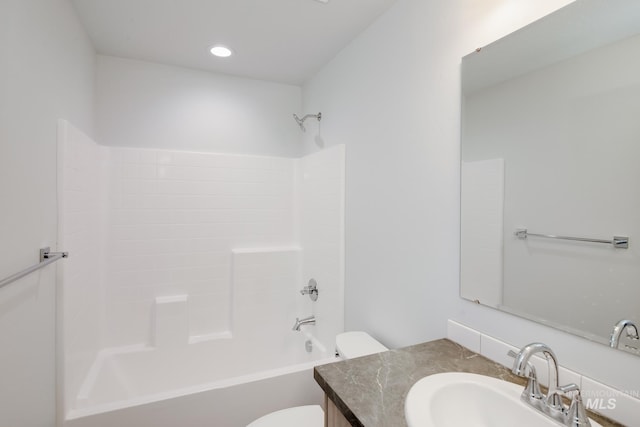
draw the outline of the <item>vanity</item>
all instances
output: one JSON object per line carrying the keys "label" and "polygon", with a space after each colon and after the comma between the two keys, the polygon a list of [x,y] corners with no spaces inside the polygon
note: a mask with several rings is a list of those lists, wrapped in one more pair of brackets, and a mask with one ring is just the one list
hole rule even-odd
{"label": "vanity", "polygon": [[[407,426],[404,409],[405,400],[411,387],[422,378],[431,375],[448,372],[461,372],[474,373],[496,378],[520,385],[524,389],[526,380],[513,374],[506,368],[447,339],[442,339],[398,349],[315,367],[314,378],[324,391],[326,411],[325,427],[400,427]],[[622,425],[590,412],[591,418],[606,427],[618,426]]]}

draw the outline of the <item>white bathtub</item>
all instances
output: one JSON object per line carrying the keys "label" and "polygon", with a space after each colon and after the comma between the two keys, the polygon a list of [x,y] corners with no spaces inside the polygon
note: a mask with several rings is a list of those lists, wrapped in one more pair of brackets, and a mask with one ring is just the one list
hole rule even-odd
{"label": "white bathtub", "polygon": [[[72,427],[152,427],[243,427],[255,419],[269,412],[292,406],[323,403],[323,393],[313,378],[313,366],[336,361],[316,340],[313,353],[306,353],[304,346],[304,337],[299,335],[295,339],[285,343],[273,343],[274,351],[269,351],[270,346],[241,348],[232,340],[215,340],[173,348],[158,349],[140,346],[102,351],[85,380],[75,403],[65,417],[65,426]],[[284,346],[287,352],[280,352]]]}

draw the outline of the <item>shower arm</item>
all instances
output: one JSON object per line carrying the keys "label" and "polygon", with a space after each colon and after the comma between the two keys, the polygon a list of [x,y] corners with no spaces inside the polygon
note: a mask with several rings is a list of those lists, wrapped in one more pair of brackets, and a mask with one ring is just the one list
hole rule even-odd
{"label": "shower arm", "polygon": [[300,128],[303,132],[306,132],[306,129],[304,125],[305,120],[309,118],[315,118],[320,122],[322,117],[322,113],[320,112],[317,114],[307,114],[300,118],[294,112],[293,116]]}

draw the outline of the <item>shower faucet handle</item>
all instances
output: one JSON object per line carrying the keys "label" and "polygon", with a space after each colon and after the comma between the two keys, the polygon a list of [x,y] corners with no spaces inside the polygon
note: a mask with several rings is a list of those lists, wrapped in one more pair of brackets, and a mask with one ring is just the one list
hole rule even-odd
{"label": "shower faucet handle", "polygon": [[310,279],[307,286],[303,287],[304,288],[300,291],[301,295],[309,295],[310,299],[313,301],[317,301],[318,297],[318,293],[317,284],[316,280],[312,278],[313,279]]}

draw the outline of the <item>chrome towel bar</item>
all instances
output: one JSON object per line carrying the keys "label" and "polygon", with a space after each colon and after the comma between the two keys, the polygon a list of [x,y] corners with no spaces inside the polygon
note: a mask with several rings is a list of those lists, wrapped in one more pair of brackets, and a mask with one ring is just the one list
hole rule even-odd
{"label": "chrome towel bar", "polygon": [[525,239],[530,236],[535,237],[575,241],[609,244],[616,248],[627,249],[629,244],[629,238],[624,236],[615,236],[610,240],[609,240],[575,237],[555,235],[532,233],[525,229],[516,229],[514,235],[521,239]]}
{"label": "chrome towel bar", "polygon": [[40,262],[15,274],[8,277],[0,281],[0,288],[1,288],[23,277],[60,259],[68,257],[68,252],[51,252],[49,246],[44,248],[40,249]]}

